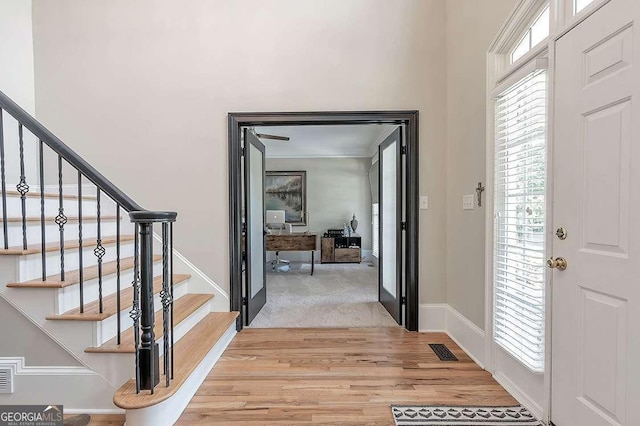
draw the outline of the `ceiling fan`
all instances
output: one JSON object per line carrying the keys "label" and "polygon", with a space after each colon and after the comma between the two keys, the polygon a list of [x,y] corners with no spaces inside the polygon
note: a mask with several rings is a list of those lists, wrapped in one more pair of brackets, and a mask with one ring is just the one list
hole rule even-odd
{"label": "ceiling fan", "polygon": [[261,139],[267,139],[279,141],[290,141],[290,137],[277,135],[265,134],[259,133],[254,129],[256,128],[252,128],[253,131],[256,136]]}
{"label": "ceiling fan", "polygon": [[279,141],[290,141],[290,137],[277,135],[265,134],[256,133],[256,137],[263,139],[269,139]]}

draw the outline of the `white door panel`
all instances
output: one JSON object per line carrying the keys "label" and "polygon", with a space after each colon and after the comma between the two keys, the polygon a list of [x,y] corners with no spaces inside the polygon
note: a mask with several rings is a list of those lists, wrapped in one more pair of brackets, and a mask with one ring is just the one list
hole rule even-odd
{"label": "white door panel", "polygon": [[637,365],[640,358],[640,216],[632,210],[640,208],[640,116],[637,104],[640,100],[640,3],[636,0],[613,0],[559,40],[556,48],[554,156],[554,226],[567,228],[567,240],[553,239],[553,255],[567,258],[567,270],[554,270],[552,296],[552,419],[556,426],[589,425],[640,425],[640,370]]}

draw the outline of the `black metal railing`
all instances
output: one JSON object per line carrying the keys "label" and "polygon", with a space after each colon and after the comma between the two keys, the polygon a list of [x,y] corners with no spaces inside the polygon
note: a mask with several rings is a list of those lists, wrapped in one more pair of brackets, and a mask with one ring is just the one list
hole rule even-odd
{"label": "black metal railing", "polygon": [[[84,314],[86,306],[84,249],[91,249],[95,257],[98,312],[103,313],[104,286],[103,261],[112,248],[107,246],[115,245],[117,342],[120,346],[123,326],[120,315],[129,303],[121,300],[121,267],[122,241],[120,215],[122,210],[127,211],[134,226],[133,268],[133,293],[129,315],[133,322],[135,361],[136,391],[153,390],[160,380],[159,363],[159,349],[154,331],[155,319],[153,281],[154,277],[153,234],[154,224],[161,226],[162,242],[162,287],[159,294],[163,315],[163,341],[165,386],[169,386],[173,375],[173,224],[178,216],[176,212],[145,210],[2,92],[0,92],[0,177],[2,208],[2,248],[33,253],[31,249],[38,248],[41,256],[41,276],[43,281],[49,280],[47,269],[51,254],[58,257],[59,269],[51,279],[65,280],[70,276],[65,271],[65,252],[77,247],[78,257],[79,312]],[[47,179],[45,163],[48,155],[55,156],[55,197],[57,214],[53,220],[59,234],[59,241],[47,243],[47,226],[52,225],[46,217],[48,194],[44,194]],[[38,175],[40,212],[39,217],[40,241],[29,241],[33,236],[29,233],[28,198],[33,197],[29,183],[29,165],[38,162],[38,167],[33,172]],[[10,234],[8,200],[12,194],[7,192],[8,166],[17,164],[15,189],[19,200],[20,227],[19,238]],[[96,230],[95,241],[87,241],[83,221],[87,221],[83,195],[84,181],[96,186],[95,213]],[[103,234],[103,196],[109,198],[115,205],[116,236],[106,245]],[[5,127],[9,115],[17,122],[17,158],[5,158],[14,151],[6,149],[13,130]],[[76,194],[65,194],[65,178],[69,175],[63,171],[70,166],[78,174],[72,178],[77,184]],[[77,196],[77,218],[72,218],[66,210],[65,200],[73,198]],[[77,220],[77,242],[67,242],[69,222]],[[33,158],[29,158],[28,140],[29,133],[35,140]]]}

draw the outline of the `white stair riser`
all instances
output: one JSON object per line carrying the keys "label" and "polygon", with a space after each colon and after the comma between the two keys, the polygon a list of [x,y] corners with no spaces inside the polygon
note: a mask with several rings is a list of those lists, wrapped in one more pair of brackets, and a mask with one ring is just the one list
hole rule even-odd
{"label": "white stair riser", "polygon": [[[19,266],[19,277],[21,282],[39,278],[42,278],[41,253],[40,253],[20,257]],[[47,276],[57,274],[61,271],[60,250],[52,251],[46,253]],[[65,248],[64,257],[65,271],[70,271],[79,269],[79,252],[78,248],[72,249]],[[96,244],[83,247],[83,267],[86,268],[92,266],[97,265],[97,259],[93,252]],[[116,244],[103,245],[106,251],[103,259],[103,263],[116,260]],[[133,240],[126,242],[121,242],[121,259],[133,256]]]}
{"label": "white stair riser", "polygon": [[[9,246],[14,247],[22,246],[23,242],[22,222],[9,222],[7,225],[8,230]],[[30,245],[41,243],[41,226],[40,222],[27,222],[26,232],[27,236],[27,244]],[[52,221],[48,221],[45,225],[45,243],[51,243],[58,242],[60,238],[60,227]],[[97,220],[83,220],[82,227],[83,239],[89,239],[97,236]],[[78,221],[70,221],[63,227],[65,240],[70,240],[77,239],[79,235],[79,225]],[[101,220],[101,228],[102,236],[112,236],[116,235],[116,222],[114,218]],[[134,231],[133,225],[128,223],[121,223],[121,235],[132,235]],[[0,237],[3,236],[3,227],[0,225]]]}
{"label": "white stair riser", "polygon": [[[57,299],[56,313],[60,314],[79,307],[80,299],[80,284],[75,284],[58,290]],[[98,294],[99,280],[96,278],[90,280],[86,280],[83,285],[83,295],[85,304],[89,303],[98,299]],[[116,293],[117,287],[117,275],[115,274],[107,274],[103,276],[102,285],[102,291],[103,297]],[[120,288],[123,290],[131,286],[133,281],[133,269],[121,270],[120,279]],[[154,276],[162,275],[162,262],[157,262],[154,266]]]}
{"label": "white stair riser", "polygon": [[[104,320],[95,322],[95,340],[94,345],[99,346],[116,336],[117,332],[117,316],[114,315]],[[120,312],[121,330],[123,331],[133,326],[133,322],[129,315],[131,308],[128,307]],[[187,281],[174,286],[174,299],[176,300],[186,294],[188,290]],[[159,294],[160,293],[154,295],[154,311],[157,311],[161,309],[162,305]],[[157,322],[162,320],[161,316],[155,319]],[[123,300],[123,307],[125,305]]]}
{"label": "white stair riser", "polygon": [[[184,320],[174,325],[174,344],[181,339],[185,335],[208,314],[211,312],[211,302],[207,302]],[[161,357],[164,353],[164,335],[157,340],[159,347],[159,354]],[[155,321],[162,321],[162,317],[161,317]],[[162,370],[162,364],[161,367],[161,372]]]}
{"label": "white stair riser", "polygon": [[[8,195],[6,199],[7,203],[7,209],[9,217],[21,217],[22,213],[22,204],[20,196],[10,196]],[[25,205],[26,216],[35,217],[40,217],[41,213],[41,198],[27,197]],[[59,200],[55,198],[45,198],[45,216],[50,217],[54,217],[58,215],[59,211]],[[63,199],[64,214],[67,216],[78,216],[78,199]],[[96,200],[88,199],[83,199],[82,206],[82,212],[83,216],[97,216],[97,204]],[[101,215],[114,215],[116,210],[115,206],[113,202],[103,197],[101,201]],[[8,187],[7,189],[10,190],[16,189]],[[124,215],[128,214],[121,210]]]}

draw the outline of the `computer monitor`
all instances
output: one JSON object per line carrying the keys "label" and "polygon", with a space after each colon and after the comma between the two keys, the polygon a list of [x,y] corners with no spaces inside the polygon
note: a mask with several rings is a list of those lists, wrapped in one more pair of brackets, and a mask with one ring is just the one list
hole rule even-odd
{"label": "computer monitor", "polygon": [[266,224],[271,228],[276,228],[280,229],[284,227],[285,221],[285,210],[266,210]]}

